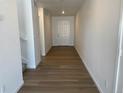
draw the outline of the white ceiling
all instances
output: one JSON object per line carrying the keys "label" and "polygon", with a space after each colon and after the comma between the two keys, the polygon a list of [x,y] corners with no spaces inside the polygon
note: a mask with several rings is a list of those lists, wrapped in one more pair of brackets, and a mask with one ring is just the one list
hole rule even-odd
{"label": "white ceiling", "polygon": [[50,13],[54,16],[59,16],[63,14],[61,13],[63,9],[65,12],[64,16],[65,15],[67,15],[72,16],[76,14],[76,13],[79,9],[83,3],[84,0],[37,0],[37,3],[39,7],[42,7],[48,9]]}

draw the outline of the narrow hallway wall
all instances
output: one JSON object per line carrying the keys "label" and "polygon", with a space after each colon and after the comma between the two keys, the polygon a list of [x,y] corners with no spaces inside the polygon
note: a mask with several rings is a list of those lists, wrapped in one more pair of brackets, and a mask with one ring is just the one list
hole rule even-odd
{"label": "narrow hallway wall", "polygon": [[22,54],[22,58],[24,58],[25,59],[27,64],[27,68],[33,69],[37,67],[37,66],[41,60],[40,45],[39,27],[38,10],[36,3],[35,4],[34,0],[17,0],[18,2],[18,12],[19,24],[19,28],[21,40],[21,46]]}
{"label": "narrow hallway wall", "polygon": [[52,31],[51,24],[52,26],[51,20],[51,16],[48,10],[43,8],[39,8],[39,17],[40,31],[40,38],[41,50],[40,48],[43,57],[44,56],[45,56],[51,48],[52,46]]}
{"label": "narrow hallway wall", "polygon": [[20,44],[19,35],[18,19],[17,10],[17,4],[16,0],[0,0],[0,44],[1,42],[0,47],[0,93],[17,93],[18,89],[19,90],[23,83],[22,72],[21,54]]}
{"label": "narrow hallway wall", "polygon": [[35,61],[36,65],[35,63],[36,67],[41,61],[41,57],[40,46],[40,34],[39,29],[40,31],[39,26],[39,22],[38,11],[38,7],[35,1],[36,0],[32,0],[32,13],[33,25],[34,39],[35,55]]}
{"label": "narrow hallway wall", "polygon": [[45,34],[44,29],[44,9],[42,8],[38,8],[38,12],[39,20],[39,27],[40,31],[39,29],[40,39],[40,51],[42,56],[45,56],[45,37],[44,32]]}
{"label": "narrow hallway wall", "polygon": [[115,65],[117,61],[117,53],[118,41],[118,37],[120,18],[120,12],[122,4],[122,0],[85,0],[85,2],[82,6],[82,7],[79,11],[76,16],[76,23],[75,42],[75,46],[79,54],[90,73],[98,87],[101,93],[113,93],[114,81]]}
{"label": "narrow hallway wall", "polygon": [[48,10],[46,9],[44,9],[44,25],[45,39],[45,53],[46,55],[51,48],[52,46],[52,30],[51,26],[52,24],[51,19],[52,21],[51,16]]}

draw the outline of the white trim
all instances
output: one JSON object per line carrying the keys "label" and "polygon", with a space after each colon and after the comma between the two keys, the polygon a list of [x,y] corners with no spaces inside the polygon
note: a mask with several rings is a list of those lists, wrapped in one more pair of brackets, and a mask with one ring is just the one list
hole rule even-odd
{"label": "white trim", "polygon": [[123,37],[123,23],[122,22],[123,18],[123,14],[122,13],[122,18],[121,18],[119,27],[119,31],[118,38],[119,36],[118,40],[119,44],[118,42],[118,48],[117,53],[118,51],[117,58],[117,62],[116,66],[117,64],[115,72],[115,76],[114,81],[115,79],[114,84],[114,92],[112,93],[117,93],[118,91],[119,77],[120,68],[121,64],[121,56],[123,55],[122,52],[124,51],[122,51]]}
{"label": "white trim", "polygon": [[35,71],[36,67],[37,66],[35,66],[31,64],[32,65],[27,65],[27,69],[34,69]]}
{"label": "white trim", "polygon": [[[115,89],[114,93],[117,93],[118,89],[118,84],[119,82],[118,83],[119,79],[119,73],[120,69],[119,71],[121,63],[120,59],[121,61],[120,56],[122,55],[122,51],[121,50],[119,51],[118,60],[117,68],[116,77],[115,85]],[[122,41],[122,37],[121,39],[122,35],[121,34],[121,38],[120,36],[121,40],[119,41]],[[119,50],[120,49],[122,48],[119,48]],[[119,46],[121,47],[121,45]]]}
{"label": "white trim", "polygon": [[20,85],[16,90],[14,93],[18,93],[20,89],[21,89],[24,84],[24,80],[23,80]]}
{"label": "white trim", "polygon": [[46,56],[50,50],[51,50],[52,46],[46,51],[45,56]]}
{"label": "white trim", "polygon": [[85,63],[80,55],[80,53],[76,47],[75,48],[77,51],[82,61],[82,62],[85,66],[92,79],[97,87],[100,93],[104,93],[102,89],[99,84],[95,78],[95,77],[92,73],[90,69],[86,63],[86,61]]}
{"label": "white trim", "polygon": [[30,61],[26,58],[22,56],[21,59],[22,57],[22,62],[26,64]]}

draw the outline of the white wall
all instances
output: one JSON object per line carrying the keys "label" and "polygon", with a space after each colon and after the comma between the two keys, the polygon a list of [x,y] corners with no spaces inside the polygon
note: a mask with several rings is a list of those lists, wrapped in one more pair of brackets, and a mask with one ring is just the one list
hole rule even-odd
{"label": "white wall", "polygon": [[40,34],[40,45],[41,49],[40,50],[43,57],[45,54],[45,41],[44,28],[44,9],[43,8],[39,8],[38,10],[39,18],[39,22],[40,32],[39,30]]}
{"label": "white wall", "polygon": [[44,9],[44,25],[45,39],[45,53],[47,54],[50,49],[51,49],[52,45],[52,27],[51,29],[52,24],[51,20],[51,16],[48,10]]}
{"label": "white wall", "polygon": [[20,35],[22,39],[21,38],[21,43],[22,57],[24,57],[27,61],[27,67],[32,69],[33,67],[33,69],[37,67],[37,66],[41,60],[40,48],[40,44],[38,43],[40,43],[39,30],[38,14],[37,11],[38,13],[37,7],[34,3],[34,0],[17,0],[18,2],[18,9],[19,25]]}
{"label": "white wall", "polygon": [[42,56],[45,56],[51,48],[52,46],[52,37],[51,24],[52,26],[51,21],[51,16],[48,10],[41,8],[39,8],[39,17],[40,31],[40,40],[41,44],[40,42],[41,46],[41,50]]}
{"label": "white wall", "polygon": [[114,80],[115,66],[117,56],[118,34],[119,30],[120,12],[122,0],[85,0],[84,5],[83,3],[82,7],[77,14],[76,19],[76,23],[75,42],[75,46],[79,54],[87,68],[94,80],[98,87],[101,92],[102,93],[113,93]]}
{"label": "white wall", "polygon": [[34,39],[35,53],[35,60],[36,66],[41,62],[41,58],[40,45],[40,36],[39,29],[40,31],[39,26],[39,21],[38,12],[38,8],[36,4],[37,3],[33,1],[35,0],[32,0],[32,9],[33,21],[33,25],[34,35]]}
{"label": "white wall", "polygon": [[16,0],[0,0],[0,44],[1,42],[0,49],[0,93],[17,93],[18,89],[22,86],[23,82],[22,75],[22,68],[20,48],[19,31],[18,24],[17,11]]}
{"label": "white wall", "polygon": [[27,57],[27,36],[26,38],[27,34],[26,29],[26,23],[25,25],[26,21],[26,17],[25,13],[26,15],[25,10],[25,4],[24,0],[17,0],[18,12],[18,17],[19,23],[18,21],[19,25],[19,31],[20,37],[21,49],[21,53],[22,59],[26,59],[22,61],[24,61],[24,63],[27,63],[28,62]]}

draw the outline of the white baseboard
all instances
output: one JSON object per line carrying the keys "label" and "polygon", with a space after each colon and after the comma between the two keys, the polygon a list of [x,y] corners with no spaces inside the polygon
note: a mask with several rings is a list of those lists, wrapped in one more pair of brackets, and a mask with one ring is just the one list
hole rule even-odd
{"label": "white baseboard", "polygon": [[50,48],[46,51],[46,55],[45,56],[48,54],[52,47],[53,46],[49,47]]}
{"label": "white baseboard", "polygon": [[91,77],[98,89],[100,93],[104,93],[96,79],[94,75],[94,73],[93,75],[90,69],[86,63],[86,61],[85,63],[80,55],[80,53],[76,47],[75,48],[77,51],[81,59],[87,70]]}
{"label": "white baseboard", "polygon": [[[49,51],[51,50],[52,46],[48,50],[42,53],[42,52],[41,52],[42,56],[46,56]],[[42,51],[42,50],[41,51]]]}
{"label": "white baseboard", "polygon": [[31,64],[32,65],[28,64],[27,67],[27,69],[36,69],[36,66]]}
{"label": "white baseboard", "polygon": [[24,84],[24,81],[22,81],[20,85],[16,90],[14,93],[18,93],[20,89],[21,89]]}
{"label": "white baseboard", "polygon": [[30,61],[26,58],[22,56],[22,62],[26,64]]}
{"label": "white baseboard", "polygon": [[82,61],[86,68],[91,77],[98,89],[100,93],[104,93],[101,88],[94,75],[94,73],[93,75],[90,69],[85,62]]}

